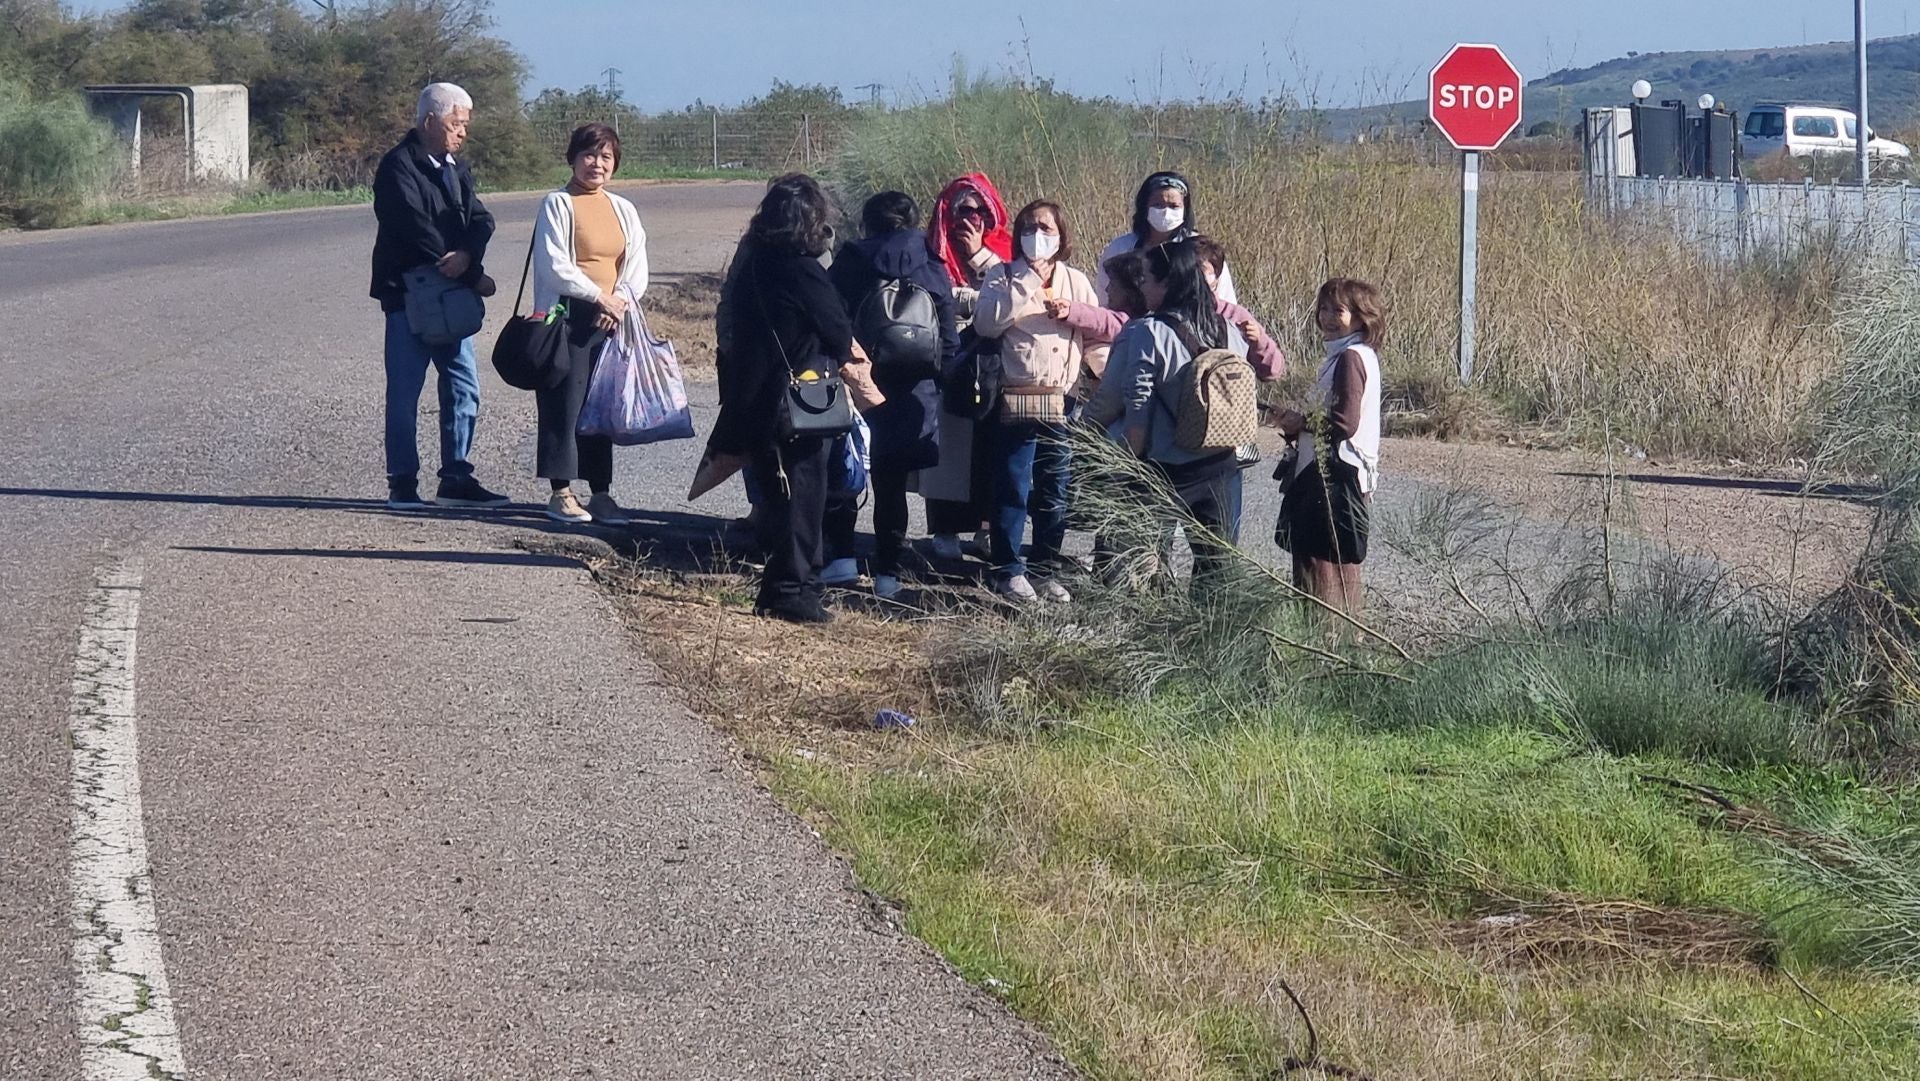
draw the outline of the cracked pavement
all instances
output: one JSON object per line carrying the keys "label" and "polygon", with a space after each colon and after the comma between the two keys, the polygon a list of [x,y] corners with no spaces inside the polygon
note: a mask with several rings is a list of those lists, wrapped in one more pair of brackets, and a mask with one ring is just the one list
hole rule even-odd
{"label": "cracked pavement", "polygon": [[[617,624],[609,603],[574,561],[515,547],[559,532],[537,512],[545,485],[532,479],[532,403],[485,371],[475,458],[483,480],[522,501],[508,511],[389,514],[380,507],[380,313],[364,295],[371,213],[346,209],[0,238],[0,426],[0,783],[0,1077],[60,1081],[85,1077],[75,1018],[77,968],[102,961],[132,973],[73,897],[75,648],[99,568],[132,556],[143,565],[138,637],[138,754],[152,899],[188,1077],[245,1079],[689,1078],[1058,1078],[1070,1076],[1050,1046],[869,909],[840,860],[759,788],[731,745],[689,714]],[[686,184],[635,189],[657,275],[717,270],[760,194],[758,184]],[[615,493],[639,507],[681,507],[691,447],[622,451]],[[536,199],[495,199],[503,227],[492,259],[506,293]],[[434,396],[422,396],[422,450],[432,451]],[[134,1003],[154,1003],[159,987],[128,974]],[[110,883],[115,903],[132,903],[124,875]],[[137,1034],[147,1010],[118,1019]],[[508,309],[496,302],[486,342]]]}

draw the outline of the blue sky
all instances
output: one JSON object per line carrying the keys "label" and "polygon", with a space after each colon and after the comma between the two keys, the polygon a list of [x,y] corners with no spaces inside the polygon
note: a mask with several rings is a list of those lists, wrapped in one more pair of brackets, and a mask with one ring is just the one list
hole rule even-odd
{"label": "blue sky", "polygon": [[[695,100],[732,105],[765,90],[774,78],[839,85],[854,99],[861,84],[880,83],[888,100],[914,100],[943,93],[956,52],[976,71],[1033,71],[1076,93],[1149,101],[1240,91],[1247,94],[1310,90],[1326,105],[1349,105],[1424,96],[1423,75],[1455,40],[1500,43],[1530,79],[1558,68],[1596,63],[1633,51],[1768,47],[1852,38],[1850,0],[1744,0],[1729,4],[1633,0],[1375,0],[1306,4],[1285,0],[1053,0],[1041,5],[785,0],[496,0],[497,29],[527,56],[534,73],[530,93],[548,85],[576,89],[616,66],[625,98],[648,110],[680,107]],[[1920,32],[1920,0],[1868,0],[1871,36]]]}
{"label": "blue sky", "polygon": [[[1050,0],[1045,5],[922,3],[905,0],[493,0],[498,32],[520,50],[532,67],[527,96],[551,85],[576,90],[616,66],[625,99],[647,110],[674,109],[694,102],[734,105],[766,90],[774,79],[841,86],[849,98],[865,97],[864,84],[881,84],[886,101],[911,102],[944,93],[956,54],[975,72],[1038,74],[1075,93],[1148,102],[1238,92],[1250,97],[1287,93],[1333,107],[1423,97],[1423,75],[1456,40],[1501,44],[1528,78],[1638,52],[1773,47],[1852,38],[1850,0],[1742,0],[1720,4],[1667,0],[1353,0],[1309,4],[1291,0]],[[1920,32],[1920,0],[1867,0],[1873,37]],[[82,10],[122,6],[110,0],[72,0]]]}

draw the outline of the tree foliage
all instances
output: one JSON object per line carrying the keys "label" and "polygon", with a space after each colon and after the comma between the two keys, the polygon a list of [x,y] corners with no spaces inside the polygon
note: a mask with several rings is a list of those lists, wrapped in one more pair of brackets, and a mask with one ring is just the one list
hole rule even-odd
{"label": "tree foliage", "polygon": [[[250,88],[254,161],[260,177],[273,186],[343,187],[367,181],[378,158],[412,123],[413,102],[424,83],[441,80],[462,84],[477,102],[469,153],[482,183],[497,187],[531,175],[538,165],[529,126],[518,105],[526,63],[509,45],[494,35],[489,0],[137,0],[123,11],[80,16],[57,0],[0,0],[0,75],[42,93],[76,89],[89,83],[243,83]],[[155,117],[164,126],[164,108]]]}

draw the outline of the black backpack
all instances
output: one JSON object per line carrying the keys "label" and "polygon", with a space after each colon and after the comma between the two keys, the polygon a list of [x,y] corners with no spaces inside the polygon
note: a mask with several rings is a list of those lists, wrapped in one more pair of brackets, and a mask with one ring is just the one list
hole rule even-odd
{"label": "black backpack", "polygon": [[860,303],[853,322],[854,335],[873,362],[876,375],[889,381],[910,379],[916,381],[940,376],[941,347],[939,317],[933,296],[924,288],[908,279],[892,278],[881,281]]}

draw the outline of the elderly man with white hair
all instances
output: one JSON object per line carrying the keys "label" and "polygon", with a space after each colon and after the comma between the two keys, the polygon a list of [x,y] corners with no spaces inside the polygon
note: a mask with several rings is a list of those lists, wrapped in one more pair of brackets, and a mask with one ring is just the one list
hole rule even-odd
{"label": "elderly man with white hair", "polygon": [[380,161],[374,185],[374,208],[379,228],[373,252],[371,293],[385,312],[385,449],[389,508],[424,508],[418,487],[417,413],[429,366],[437,369],[440,437],[439,482],[435,502],[453,507],[505,506],[509,498],[487,490],[475,479],[469,455],[480,403],[477,369],[471,337],[448,344],[427,341],[416,332],[407,312],[407,272],[426,268],[488,297],[495,287],[483,270],[484,255],[496,223],[477,195],[469,166],[456,157],[465,142],[473,102],[467,92],[449,82],[428,85],[419,96],[414,129]]}

